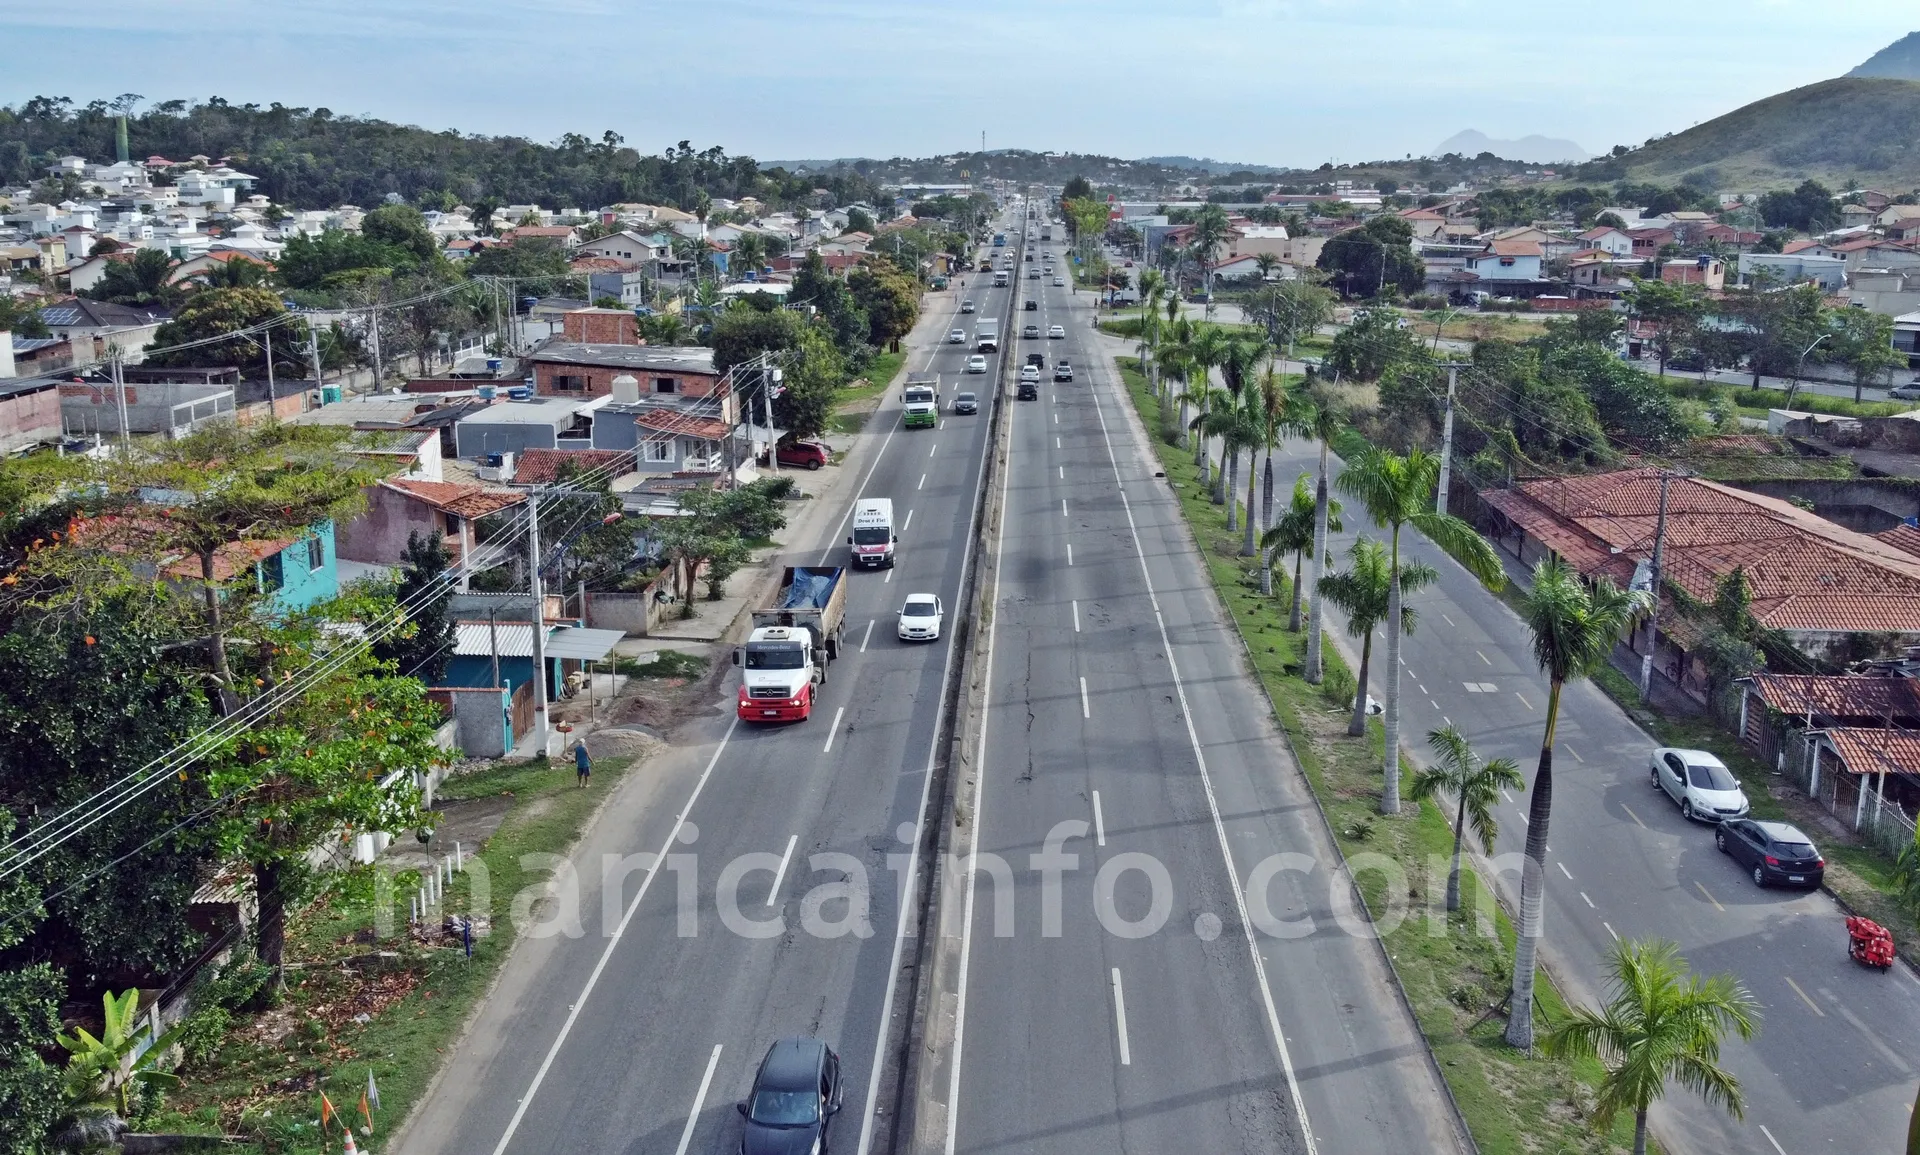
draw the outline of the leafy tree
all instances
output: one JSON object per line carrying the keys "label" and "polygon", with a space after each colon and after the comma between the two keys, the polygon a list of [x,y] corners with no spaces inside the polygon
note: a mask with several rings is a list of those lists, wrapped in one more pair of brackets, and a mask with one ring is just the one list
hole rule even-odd
{"label": "leafy tree", "polygon": [[1831,191],[1817,181],[1808,179],[1790,192],[1775,190],[1762,194],[1757,208],[1766,225],[1773,228],[1789,228],[1802,232],[1815,232],[1835,227],[1840,221],[1839,205]]}
{"label": "leafy tree", "polygon": [[[242,564],[233,563],[235,543],[305,535],[322,522],[343,520],[362,507],[362,489],[378,479],[371,467],[343,451],[343,428],[274,424],[255,426],[212,424],[179,439],[153,443],[142,457],[96,465],[93,481],[136,504],[141,493],[172,494],[167,504],[103,529],[101,538],[112,546],[160,562],[185,554],[201,584],[204,613],[200,629],[215,685],[227,694],[240,693],[228,655],[228,600],[243,606],[252,575],[251,555],[242,550]],[[220,293],[247,294],[261,290],[216,290]]]}
{"label": "leafy tree", "polygon": [[389,250],[407,253],[415,264],[432,262],[439,256],[439,246],[419,209],[407,204],[385,204],[365,214],[361,226],[362,237]]}
{"label": "leafy tree", "polygon": [[877,226],[871,215],[859,207],[853,207],[848,210],[848,222],[847,227],[848,231],[862,232],[871,235],[875,232]]}
{"label": "leafy tree", "polygon": [[44,338],[51,335],[41,316],[39,306],[15,295],[0,295],[0,331],[8,331],[21,338]]}
{"label": "leafy tree", "polygon": [[1579,573],[1557,556],[1542,561],[1534,568],[1531,588],[1524,595],[1521,615],[1531,632],[1534,657],[1549,681],[1542,745],[1531,790],[1521,896],[1506,1039],[1514,1047],[1530,1051],[1534,1037],[1532,1014],[1537,947],[1543,930],[1544,855],[1549,832],[1553,786],[1553,750],[1564,686],[1571,680],[1589,676],[1607,662],[1612,649],[1647,602],[1643,593],[1622,591],[1604,576],[1587,584]]}
{"label": "leafy tree", "polygon": [[737,528],[728,518],[729,509],[721,492],[706,487],[683,492],[678,501],[679,516],[655,519],[649,533],[674,568],[676,584],[683,598],[681,617],[693,617],[692,596],[701,568],[717,558],[736,554],[746,547]]}
{"label": "leafy tree", "polygon": [[898,351],[900,340],[910,333],[919,316],[920,294],[917,282],[888,262],[876,260],[850,272],[847,285],[855,301],[868,318],[869,330],[867,339],[872,345]]}
{"label": "leafy tree", "polygon": [[1063,203],[1067,201],[1089,199],[1093,197],[1094,191],[1090,182],[1082,175],[1076,174],[1065,182],[1061,195]]}
{"label": "leafy tree", "polygon": [[869,320],[845,281],[828,272],[818,250],[810,251],[794,278],[788,296],[788,304],[813,306],[826,325],[836,346],[849,358],[863,355],[870,330]]}
{"label": "leafy tree", "polygon": [[482,249],[469,259],[466,266],[473,276],[507,277],[533,280],[565,278],[570,270],[564,249],[555,239],[547,237],[522,237],[505,244],[490,245]]}
{"label": "leafy tree", "polygon": [[1617,214],[1609,211],[1600,213],[1593,221],[1593,227],[1609,227],[1625,231],[1627,227],[1626,222]]}
{"label": "leafy tree", "polygon": [[[0,1150],[13,1155],[32,1155],[45,1149],[45,1138],[62,1111],[60,1071],[45,1061],[42,1053],[51,1045],[61,1026],[59,1008],[65,994],[61,974],[43,962],[13,970],[0,970]],[[0,825],[4,825],[5,813],[0,811]]]}
{"label": "leafy tree", "polygon": [[[165,366],[265,366],[265,343],[254,335],[230,336],[285,316],[285,307],[277,294],[263,287],[248,288],[208,288],[195,293],[169,320],[158,327],[154,339],[155,350],[146,357],[149,364]],[[295,348],[304,341],[304,331],[296,337],[283,326],[281,344]],[[175,349],[171,346],[190,344],[194,347]]]}
{"label": "leafy tree", "polygon": [[1699,327],[1705,313],[1705,295],[1698,285],[1677,285],[1655,280],[1638,280],[1628,295],[1628,301],[1637,316],[1655,326],[1654,342],[1659,364],[1659,375],[1664,377],[1667,363],[1675,353],[1692,348],[1697,339]]}
{"label": "leafy tree", "polygon": [[1854,402],[1861,402],[1865,385],[1877,381],[1885,371],[1906,366],[1906,355],[1893,348],[1893,322],[1890,316],[1860,308],[1849,308],[1830,310],[1830,331],[1835,335],[1829,343],[1834,347],[1836,359],[1848,368],[1854,379]]}
{"label": "leafy tree", "polygon": [[1680,402],[1654,379],[1597,345],[1582,344],[1551,350],[1546,357],[1549,370],[1569,374],[1592,402],[1595,415],[1604,429],[1609,433],[1646,448],[1668,449],[1689,439],[1693,433]]}
{"label": "leafy tree", "polygon": [[[385,243],[368,234],[329,229],[316,236],[297,234],[289,240],[276,262],[276,269],[281,279],[291,288],[309,290],[335,289],[358,285],[413,268],[421,259],[409,249]],[[407,206],[383,206],[377,213],[389,208],[403,209]]]}
{"label": "leafy tree", "polygon": [[1437,762],[1415,774],[1409,793],[1416,802],[1450,794],[1456,802],[1455,835],[1446,895],[1446,910],[1460,909],[1460,876],[1465,836],[1470,824],[1485,853],[1493,854],[1499,826],[1494,814],[1502,788],[1524,789],[1524,783],[1516,762],[1509,757],[1485,761],[1478,758],[1465,737],[1451,725],[1429,732],[1429,744]]}
{"label": "leafy tree", "polygon": [[1610,308],[1583,308],[1575,311],[1565,320],[1549,321],[1546,326],[1546,337],[1555,344],[1594,344],[1609,349],[1613,349],[1624,327],[1624,316]]}
{"label": "leafy tree", "polygon": [[[1346,616],[1348,635],[1362,639],[1361,661],[1357,674],[1358,682],[1348,734],[1354,738],[1364,734],[1374,631],[1387,616],[1392,602],[1393,582],[1386,545],[1361,534],[1349,548],[1349,566],[1345,571],[1326,575],[1319,582],[1319,592]],[[1438,580],[1438,572],[1421,562],[1412,562],[1400,567],[1400,587],[1403,593],[1415,592]],[[1417,624],[1418,614],[1411,606],[1402,606],[1398,615],[1401,629],[1410,634]]]}
{"label": "leafy tree", "polygon": [[452,656],[454,623],[448,609],[454,586],[446,577],[451,562],[443,543],[435,537],[410,532],[393,596],[397,605],[408,606],[406,628],[374,646],[376,659],[391,664],[402,675],[416,678],[429,687],[438,685]]}
{"label": "leafy tree", "polygon": [[1389,531],[1391,560],[1389,602],[1385,619],[1387,631],[1387,688],[1385,719],[1385,786],[1380,810],[1387,815],[1399,813],[1399,752],[1401,635],[1404,588],[1401,551],[1401,529],[1408,524],[1441,547],[1491,589],[1498,590],[1504,583],[1504,569],[1492,548],[1466,521],[1433,509],[1440,460],[1415,447],[1404,456],[1377,449],[1362,454],[1339,476],[1338,487],[1361,502],[1376,525]]}
{"label": "leafy tree", "polygon": [[1354,321],[1335,336],[1325,365],[1341,375],[1355,381],[1376,381],[1397,365],[1426,360],[1424,350],[1411,333],[1402,327],[1400,313],[1388,308],[1370,308],[1363,311],[1356,310]]}
{"label": "leafy tree", "polygon": [[1345,296],[1374,297],[1391,287],[1406,296],[1418,292],[1425,283],[1425,264],[1412,252],[1412,225],[1393,213],[1372,218],[1363,226],[1329,238],[1316,263]]}
{"label": "leafy tree", "polygon": [[1738,1119],[1744,1117],[1744,1096],[1738,1079],[1719,1066],[1721,1041],[1731,1032],[1748,1041],[1757,1033],[1761,1006],[1744,985],[1731,975],[1702,976],[1689,974],[1675,944],[1662,940],[1616,941],[1609,964],[1612,997],[1604,1008],[1572,1007],[1567,1020],[1552,1029],[1543,1044],[1550,1057],[1600,1061],[1606,1069],[1592,1117],[1595,1129],[1607,1130],[1621,1111],[1632,1111],[1635,1119],[1634,1154],[1647,1152],[1647,1111],[1672,1079]]}
{"label": "leafy tree", "polygon": [[93,299],[127,305],[151,305],[170,306],[180,299],[183,290],[169,281],[179,264],[164,249],[142,248],[135,252],[130,260],[108,261],[101,279],[86,295]]}

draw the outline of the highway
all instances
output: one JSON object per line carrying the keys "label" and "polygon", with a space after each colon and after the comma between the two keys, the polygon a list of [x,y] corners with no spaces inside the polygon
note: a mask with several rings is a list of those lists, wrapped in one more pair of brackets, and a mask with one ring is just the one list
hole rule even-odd
{"label": "highway", "polygon": [[[1327,832],[1201,569],[1194,548],[1092,328],[1092,297],[1021,276],[1019,295],[1040,302],[1014,324],[1063,325],[1065,339],[1012,339],[1016,361],[1032,350],[1074,362],[1073,383],[1042,382],[1037,401],[1015,402],[999,538],[974,838],[980,867],[968,879],[946,1150],[962,1152],[1343,1152],[1460,1150],[1442,1088],[1375,943],[1356,932]],[[1061,241],[1036,246],[1065,256]]]}
{"label": "highway", "polygon": [[[783,561],[845,564],[845,516],[857,496],[889,496],[903,524],[895,569],[849,573],[847,644],[807,723],[769,727],[733,722],[734,678],[712,712],[673,733],[674,746],[624,783],[558,879],[558,897],[532,910],[540,924],[561,931],[523,938],[463,1043],[400,1139],[405,1155],[572,1155],[585,1150],[647,1155],[735,1149],[740,1131],[734,1107],[771,1040],[794,1033],[823,1037],[842,1055],[845,1100],[832,1128],[833,1147],[844,1152],[890,1149],[890,1097],[875,1094],[890,1012],[889,999],[904,1000],[900,908],[917,823],[923,821],[944,687],[952,666],[948,640],[908,646],[894,637],[894,614],[908,592],[931,591],[955,607],[988,437],[988,419],[946,413],[956,390],[993,377],[961,377],[968,347],[939,343],[949,329],[975,320],[956,313],[969,291],[985,316],[1002,315],[1008,291],[977,288],[928,295],[908,368],[941,373],[943,421],[933,431],[901,429],[899,390],[890,392],[842,468],[855,474],[802,524]],[[495,896],[495,918],[505,917],[511,896]]]}
{"label": "highway", "polygon": [[[1847,957],[1843,913],[1826,893],[1756,888],[1732,861],[1716,851],[1710,826],[1689,823],[1649,780],[1649,755],[1656,743],[1597,688],[1583,681],[1565,689],[1557,744],[1553,825],[1547,869],[1545,958],[1578,998],[1595,1003],[1605,988],[1603,964],[1616,936],[1670,938],[1697,972],[1730,972],[1745,981],[1765,1007],[1761,1032],[1752,1043],[1727,1042],[1724,1065],[1741,1080],[1749,1105],[1744,1123],[1676,1088],[1654,1113],[1656,1133],[1682,1152],[1894,1151],[1906,1131],[1920,1060],[1920,980],[1902,963],[1888,974],[1859,967]],[[1482,757],[1513,756],[1531,782],[1544,721],[1545,684],[1530,655],[1528,633],[1516,615],[1435,546],[1408,528],[1402,548],[1439,569],[1441,582],[1408,599],[1420,616],[1417,630],[1403,641],[1404,746],[1415,758],[1425,753],[1425,733],[1450,721],[1466,734]],[[1525,837],[1527,797],[1517,790],[1498,809],[1502,851],[1518,852]],[[1277,489],[1317,466],[1312,445],[1293,442],[1275,460]],[[1349,501],[1345,533],[1334,535],[1336,565],[1358,531],[1384,538]],[[1517,909],[1518,867],[1499,878],[1510,909]],[[1358,648],[1338,621],[1328,625],[1351,657]],[[1373,694],[1384,697],[1378,638]]]}

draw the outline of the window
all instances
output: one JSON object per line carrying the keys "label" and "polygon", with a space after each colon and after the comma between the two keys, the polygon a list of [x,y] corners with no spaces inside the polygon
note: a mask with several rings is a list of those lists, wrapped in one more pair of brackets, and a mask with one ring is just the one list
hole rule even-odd
{"label": "window", "polygon": [[308,539],[305,544],[307,566],[310,572],[323,568],[325,561],[325,547],[323,539],[316,535]]}
{"label": "window", "polygon": [[680,392],[678,379],[666,377],[656,377],[653,382],[655,394],[676,394]]}
{"label": "window", "polygon": [[589,385],[589,380],[586,376],[557,374],[552,379],[554,392],[575,392],[584,393],[588,391]]}
{"label": "window", "polygon": [[669,462],[673,460],[671,439],[654,439],[643,442],[643,460],[650,462]]}

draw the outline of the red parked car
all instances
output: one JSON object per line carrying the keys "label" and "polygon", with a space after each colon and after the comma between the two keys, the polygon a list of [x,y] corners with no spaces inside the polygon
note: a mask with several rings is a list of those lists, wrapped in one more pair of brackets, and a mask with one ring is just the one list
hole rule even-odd
{"label": "red parked car", "polygon": [[778,462],[781,467],[795,467],[817,470],[829,462],[830,451],[826,444],[816,439],[781,441],[777,448]]}

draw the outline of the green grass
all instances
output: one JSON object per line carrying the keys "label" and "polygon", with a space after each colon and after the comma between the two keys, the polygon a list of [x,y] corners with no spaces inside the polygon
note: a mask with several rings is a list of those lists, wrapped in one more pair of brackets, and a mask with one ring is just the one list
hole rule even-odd
{"label": "green grass", "polygon": [[[1731,396],[1743,415],[1764,418],[1770,409],[1786,408],[1784,391],[1773,389],[1754,390],[1730,383],[1706,383],[1684,378],[1661,379],[1668,392],[1675,396],[1704,401],[1723,395]],[[1837,397],[1803,390],[1796,394],[1791,408],[1798,411],[1849,417],[1874,417],[1893,416],[1915,409],[1915,404],[1895,401],[1854,401],[1849,397]]]}
{"label": "green grass", "polygon": [[863,374],[835,391],[832,414],[827,425],[828,432],[846,435],[857,434],[863,429],[871,415],[872,407],[866,403],[876,401],[893,383],[906,359],[906,351],[878,353],[872,360]]}
{"label": "green grass", "polygon": [[[1248,645],[1253,665],[1347,860],[1361,854],[1381,855],[1404,868],[1407,890],[1390,894],[1388,877],[1377,869],[1359,872],[1362,896],[1376,918],[1400,909],[1411,913],[1383,939],[1429,1043],[1480,1150],[1488,1155],[1519,1155],[1526,1152],[1603,1152],[1631,1147],[1631,1120],[1621,1120],[1603,1137],[1587,1122],[1602,1069],[1595,1063],[1566,1063],[1522,1055],[1504,1044],[1505,1016],[1489,1012],[1503,1000],[1508,988],[1514,931],[1488,888],[1469,868],[1463,875],[1463,909],[1447,917],[1443,912],[1445,873],[1430,878],[1428,864],[1451,854],[1452,836],[1446,817],[1432,804],[1411,805],[1403,817],[1385,818],[1377,810],[1384,735],[1375,720],[1362,740],[1344,736],[1351,700],[1336,700],[1299,676],[1305,638],[1286,629],[1290,596],[1285,575],[1275,572],[1276,597],[1261,597],[1253,561],[1236,556],[1241,536],[1224,532],[1224,507],[1215,507],[1200,486],[1190,453],[1155,440],[1156,452],[1200,545],[1213,584]],[[1144,426],[1158,429],[1157,406],[1130,357],[1119,362]],[[1536,1016],[1544,1024],[1563,1018],[1566,1006],[1544,972],[1536,985]],[[1328,687],[1353,686],[1352,675],[1329,645],[1326,654]],[[1504,839],[1519,838],[1520,831],[1502,831]]]}
{"label": "green grass", "polygon": [[[320,1091],[352,1118],[371,1068],[384,1104],[374,1117],[381,1144],[417,1103],[517,938],[508,906],[522,889],[545,880],[546,873],[521,867],[522,854],[564,853],[629,767],[625,759],[597,761],[591,787],[578,789],[570,766],[540,761],[492,768],[448,780],[438,793],[442,800],[511,797],[511,811],[477,855],[491,877],[491,934],[475,940],[471,961],[457,942],[417,942],[403,933],[417,876],[401,875],[394,881],[390,938],[372,939],[377,899],[371,870],[337,877],[329,893],[290,922],[286,956],[290,964],[288,987],[278,1007],[239,1019],[209,1062],[187,1068],[154,1129],[204,1133],[219,1130],[247,1137],[256,1148],[283,1154],[338,1150],[338,1134],[324,1145],[317,1129]],[[375,951],[398,953],[385,973],[363,975],[341,965],[342,960]],[[462,874],[446,887],[442,911],[465,912],[473,874]],[[282,1039],[269,1040],[258,1032],[283,1019],[294,1026]]]}

